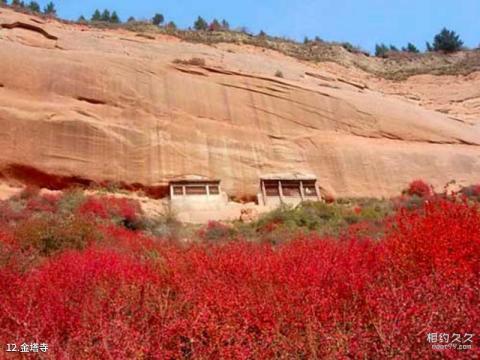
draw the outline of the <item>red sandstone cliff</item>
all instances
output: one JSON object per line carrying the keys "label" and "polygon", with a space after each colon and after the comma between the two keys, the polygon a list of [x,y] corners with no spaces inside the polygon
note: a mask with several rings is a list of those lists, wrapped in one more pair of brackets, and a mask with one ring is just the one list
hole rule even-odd
{"label": "red sandstone cliff", "polygon": [[[444,77],[428,75],[418,76],[397,83],[380,79],[358,70],[330,63],[314,64],[300,61],[269,50],[233,44],[202,45],[185,42],[173,37],[158,35],[151,39],[123,30],[102,30],[38,19],[3,8],[0,12],[0,170],[6,180],[20,176],[21,168],[57,176],[76,177],[95,181],[112,180],[151,186],[164,184],[169,179],[184,174],[195,174],[222,179],[224,189],[231,195],[256,194],[260,173],[297,171],[316,174],[320,186],[339,196],[385,196],[396,194],[413,178],[423,178],[439,186],[453,179],[465,184],[477,182],[480,171],[480,130],[478,121],[480,110],[480,74]],[[195,58],[205,59],[205,66],[177,64],[176,60]],[[277,70],[283,72],[283,78],[273,76]]]}

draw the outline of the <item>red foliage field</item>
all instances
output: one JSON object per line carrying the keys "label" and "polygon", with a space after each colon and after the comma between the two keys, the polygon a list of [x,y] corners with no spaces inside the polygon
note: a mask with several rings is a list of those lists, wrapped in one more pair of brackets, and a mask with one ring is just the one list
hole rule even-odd
{"label": "red foliage field", "polygon": [[[20,216],[15,226],[3,218],[3,230],[0,234],[0,343],[48,343],[50,357],[62,359],[316,359],[479,358],[478,342],[480,318],[480,214],[477,206],[457,198],[432,197],[421,208],[411,211],[400,209],[392,219],[386,221],[383,239],[373,239],[350,232],[340,238],[321,238],[314,234],[299,236],[294,240],[276,246],[239,240],[216,244],[212,241],[187,245],[163,241],[129,229],[125,223],[104,221],[111,216],[120,216],[129,221],[139,216],[135,207],[129,208],[125,201],[90,199],[80,205],[73,215],[77,220],[66,224],[55,217],[55,199],[49,198],[26,206],[24,212],[39,207],[52,213],[52,232],[41,239],[43,248],[38,247],[39,229]],[[430,333],[474,334],[471,350],[433,350],[427,339]],[[45,242],[64,234],[67,225],[72,246],[63,248],[54,242],[45,253]],[[94,231],[86,225],[94,223]]]}

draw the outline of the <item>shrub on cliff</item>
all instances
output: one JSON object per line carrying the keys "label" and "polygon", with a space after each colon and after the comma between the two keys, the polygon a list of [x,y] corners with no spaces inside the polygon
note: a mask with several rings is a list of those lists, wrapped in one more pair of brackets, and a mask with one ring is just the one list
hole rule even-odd
{"label": "shrub on cliff", "polygon": [[196,57],[186,60],[178,59],[174,59],[173,63],[178,64],[186,65],[201,66],[205,66],[206,64],[206,63],[205,59],[201,58],[197,58]]}
{"label": "shrub on cliff", "polygon": [[57,11],[54,3],[53,2],[49,2],[44,8],[43,13],[44,11],[44,14],[52,16],[56,16],[57,15]]}
{"label": "shrub on cliff", "polygon": [[427,197],[432,195],[433,193],[431,185],[428,184],[422,180],[415,180],[410,183],[408,188],[406,191],[407,194],[411,196],[417,196],[421,198]]}
{"label": "shrub on cliff", "polygon": [[375,47],[375,56],[378,57],[385,57],[387,54],[389,50],[389,49],[386,45],[382,43],[383,44],[376,44]]}
{"label": "shrub on cliff", "polygon": [[468,198],[480,201],[480,184],[476,184],[476,185],[467,186],[462,188],[459,192]]}
{"label": "shrub on cliff", "polygon": [[230,25],[228,21],[224,19],[223,19],[221,23],[221,26],[222,30],[226,31],[230,30]]}
{"label": "shrub on cliff", "polygon": [[102,15],[98,9],[96,9],[92,15],[91,20],[92,21],[102,21]]}
{"label": "shrub on cliff", "polygon": [[200,15],[195,22],[194,25],[194,29],[198,31],[204,31],[208,29],[208,24]]}
{"label": "shrub on cliff", "polygon": [[12,0],[11,5],[14,7],[18,7],[22,8],[26,6],[25,5],[23,1],[17,0]]}
{"label": "shrub on cliff", "polygon": [[420,52],[417,47],[413,44],[409,42],[406,47],[403,47],[402,50],[404,52],[414,53],[418,53]]}
{"label": "shrub on cliff", "polygon": [[461,37],[453,31],[448,30],[447,28],[443,28],[434,38],[433,45],[433,51],[442,51],[448,53],[455,52],[461,50],[463,45],[463,41],[459,38]]}
{"label": "shrub on cliff", "polygon": [[161,14],[157,13],[153,16],[152,21],[152,23],[157,26],[161,25],[164,21],[164,16]]}
{"label": "shrub on cliff", "polygon": [[121,21],[116,11],[113,11],[110,17],[109,23],[110,22],[114,24],[117,24],[121,22]]}
{"label": "shrub on cliff", "polygon": [[166,26],[165,26],[167,30],[174,31],[177,29],[177,24],[176,26],[175,22],[171,21],[167,23]]}
{"label": "shrub on cliff", "polygon": [[210,24],[208,29],[210,30],[208,31],[218,31],[222,30],[222,27],[220,23],[217,19],[214,19]]}
{"label": "shrub on cliff", "polygon": [[40,12],[41,10],[40,5],[35,1],[31,1],[27,6],[27,8],[34,12]]}

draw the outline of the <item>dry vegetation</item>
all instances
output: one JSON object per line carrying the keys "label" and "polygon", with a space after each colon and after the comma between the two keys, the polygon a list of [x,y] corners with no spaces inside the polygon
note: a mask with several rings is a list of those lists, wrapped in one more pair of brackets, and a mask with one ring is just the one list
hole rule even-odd
{"label": "dry vegetation", "polygon": [[[284,54],[304,61],[319,62],[334,62],[347,67],[356,67],[377,76],[392,80],[403,80],[414,75],[424,74],[445,75],[467,75],[480,69],[480,53],[479,49],[449,54],[430,52],[417,54],[401,52],[397,53],[392,52],[385,58],[373,57],[363,50],[348,43],[327,42],[320,40],[300,43],[287,38],[265,35],[253,35],[244,30],[201,31],[177,29],[166,26],[157,26],[147,21],[132,21],[118,24],[100,21],[94,22],[73,22],[60,19],[55,19],[63,23],[76,24],[103,29],[124,29],[134,32],[139,36],[154,39],[154,34],[165,34],[177,37],[185,41],[205,44],[230,43],[250,45],[277,51]],[[15,8],[18,11],[42,17],[46,19],[47,15],[35,13],[23,8]]]}
{"label": "dry vegetation", "polygon": [[320,62],[334,62],[347,67],[356,67],[377,76],[393,80],[402,80],[414,75],[424,74],[447,75],[466,75],[480,69],[480,50],[463,51],[453,54],[446,54],[429,52],[417,54],[407,53],[390,53],[388,58],[378,58],[369,56],[366,52],[347,44],[335,43],[320,41],[311,41],[307,43],[299,43],[289,39],[269,36],[255,36],[243,31],[200,31],[173,29],[155,26],[145,22],[133,22],[122,24],[94,23],[89,25],[102,28],[124,28],[140,34],[148,33],[157,34],[168,34],[189,42],[208,44],[229,43],[250,45],[277,51],[289,56],[305,61]]}
{"label": "dry vegetation", "polygon": [[176,59],[172,62],[175,64],[187,65],[198,66],[205,66],[206,64],[206,63],[205,59],[201,58],[195,58],[196,57],[186,60],[180,59]]}

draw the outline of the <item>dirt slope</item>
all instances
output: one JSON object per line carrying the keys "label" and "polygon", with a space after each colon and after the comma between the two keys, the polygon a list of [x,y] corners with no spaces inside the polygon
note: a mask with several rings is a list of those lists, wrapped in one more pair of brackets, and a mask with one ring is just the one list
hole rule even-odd
{"label": "dirt slope", "polygon": [[[424,178],[439,186],[452,179],[465,183],[477,182],[480,169],[479,86],[480,76],[477,72],[464,77],[437,77],[430,75],[415,77],[399,83],[378,79],[359,70],[330,63],[314,64],[300,61],[269,50],[230,44],[207,45],[187,43],[172,37],[156,35],[152,40],[124,30],[101,30],[38,19],[6,9],[0,10],[0,170],[5,178],[18,177],[18,169],[26,167],[55,176],[73,177],[98,181],[108,180],[152,186],[164,184],[171,178],[186,174],[198,174],[222,179],[223,186],[230,195],[251,195],[257,192],[259,175],[263,173],[298,171],[317,174],[320,186],[338,196],[386,196],[395,194],[414,178]],[[186,60],[194,57],[206,60],[204,66],[175,63],[176,58]],[[282,72],[283,78],[273,76],[277,70]]]}

